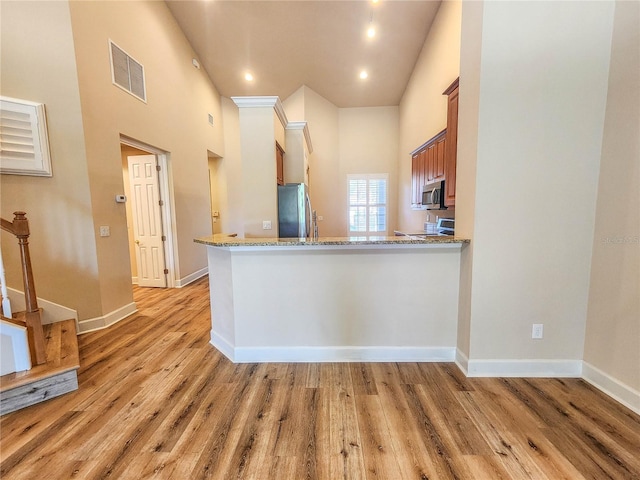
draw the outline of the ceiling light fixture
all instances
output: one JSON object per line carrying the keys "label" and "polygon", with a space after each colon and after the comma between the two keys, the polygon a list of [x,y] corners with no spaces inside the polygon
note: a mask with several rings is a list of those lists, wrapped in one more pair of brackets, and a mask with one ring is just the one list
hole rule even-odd
{"label": "ceiling light fixture", "polygon": [[362,70],[359,75],[360,78],[362,79],[366,79],[368,77],[368,73],[364,70]]}
{"label": "ceiling light fixture", "polygon": [[244,75],[245,80],[250,82],[254,80],[254,78],[252,74],[248,72]]}
{"label": "ceiling light fixture", "polygon": [[375,36],[376,32],[375,28],[373,24],[373,11],[371,11],[369,25],[369,27],[367,31],[367,35],[369,38],[373,38]]}

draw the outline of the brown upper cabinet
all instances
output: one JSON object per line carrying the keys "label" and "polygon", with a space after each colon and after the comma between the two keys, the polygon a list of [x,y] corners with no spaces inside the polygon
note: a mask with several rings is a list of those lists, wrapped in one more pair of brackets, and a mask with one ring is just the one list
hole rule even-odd
{"label": "brown upper cabinet", "polygon": [[422,187],[426,184],[435,181],[444,179],[445,171],[446,137],[446,129],[440,132],[411,153],[412,157],[412,197],[411,201],[412,207],[419,208],[422,202]]}
{"label": "brown upper cabinet", "polygon": [[284,151],[277,141],[276,144],[276,161],[277,183],[279,185],[284,185]]}
{"label": "brown upper cabinet", "polygon": [[445,206],[450,207],[455,206],[456,173],[457,151],[458,113],[458,109],[459,77],[442,93],[448,96],[447,122],[446,137],[446,144],[444,156],[445,190]]}

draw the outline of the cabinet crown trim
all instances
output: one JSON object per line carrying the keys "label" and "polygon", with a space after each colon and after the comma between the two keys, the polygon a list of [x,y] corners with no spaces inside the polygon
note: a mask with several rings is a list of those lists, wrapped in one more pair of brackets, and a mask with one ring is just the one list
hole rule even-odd
{"label": "cabinet crown trim", "polygon": [[443,93],[442,95],[447,95],[451,94],[453,90],[459,86],[459,77],[452,82],[452,83]]}
{"label": "cabinet crown trim", "polygon": [[446,128],[441,131],[415,149],[409,154],[412,155],[412,156],[419,152],[423,149],[428,145],[432,143],[436,140],[445,135],[446,135]]}

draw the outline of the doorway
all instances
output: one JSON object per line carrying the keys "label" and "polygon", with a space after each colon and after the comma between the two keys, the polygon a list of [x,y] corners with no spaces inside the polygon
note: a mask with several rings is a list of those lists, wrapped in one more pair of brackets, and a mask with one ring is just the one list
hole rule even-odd
{"label": "doorway", "polygon": [[167,153],[126,137],[121,136],[121,152],[123,179],[126,198],[126,212],[132,283],[142,287],[174,287],[173,248],[173,233],[171,229],[171,202],[169,198],[167,163]]}

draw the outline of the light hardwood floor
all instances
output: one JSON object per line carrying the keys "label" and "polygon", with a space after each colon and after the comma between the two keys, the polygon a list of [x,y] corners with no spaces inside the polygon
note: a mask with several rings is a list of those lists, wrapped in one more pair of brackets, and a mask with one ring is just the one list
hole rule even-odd
{"label": "light hardwood floor", "polygon": [[233,364],[208,344],[210,319],[207,278],[179,290],[134,289],[139,312],[108,329],[80,336],[79,391],[1,417],[1,479],[132,479],[155,478],[188,479],[433,479],[640,479],[640,417],[579,379],[466,379],[453,363]]}

